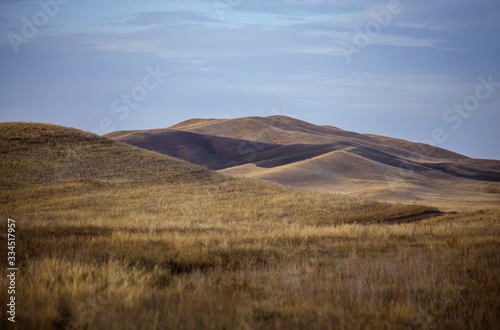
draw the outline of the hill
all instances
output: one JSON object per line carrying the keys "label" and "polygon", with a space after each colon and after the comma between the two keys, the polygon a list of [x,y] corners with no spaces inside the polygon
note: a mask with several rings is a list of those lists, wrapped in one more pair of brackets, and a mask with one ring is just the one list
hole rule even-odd
{"label": "hill", "polygon": [[[263,221],[261,210],[270,221],[279,221],[284,217],[316,223],[365,222],[377,221],[431,209],[424,206],[408,207],[400,205],[392,205],[323,194],[308,193],[252,180],[232,178],[201,166],[155,152],[146,150],[107,138],[70,128],[47,124],[29,123],[0,123],[1,183],[4,188],[0,193],[0,200],[9,202],[21,198],[17,209],[30,210],[32,204],[25,201],[41,199],[37,203],[48,203],[52,206],[55,197],[60,211],[69,209],[78,214],[80,205],[87,205],[87,199],[92,200],[91,204],[100,209],[102,203],[109,203],[115,209],[125,209],[132,213],[141,212],[144,205],[164,216],[180,217],[186,221],[216,217],[231,220],[234,216],[249,221]],[[290,218],[289,211],[294,209],[294,215]],[[112,218],[118,216],[112,211]]]}
{"label": "hill", "polygon": [[[243,178],[232,177],[164,155],[66,127],[29,123],[2,123],[0,127],[0,141],[2,189],[0,193],[0,218],[4,219],[4,232],[0,237],[0,253],[11,258],[0,264],[1,272],[10,276],[0,277],[0,300],[6,302],[14,296],[9,291],[15,281],[16,326],[21,329],[168,329],[261,328],[266,329],[385,328],[389,329],[416,328],[490,329],[499,324],[500,288],[499,211],[482,211],[444,214],[425,206],[393,204],[309,191]],[[342,149],[311,157],[314,168],[329,167],[329,155],[336,155],[335,163],[345,161],[346,174],[357,155]],[[258,167],[258,170],[277,170],[303,162],[284,157],[280,166]],[[280,160],[279,149],[268,149],[265,162]],[[0,329],[12,327],[4,316],[0,321]],[[232,167],[243,170],[254,163]],[[279,148],[298,148],[294,143]],[[362,174],[354,167],[352,173]]]}
{"label": "hill", "polygon": [[228,174],[254,178],[311,190],[344,194],[351,196],[409,203],[425,203],[450,209],[458,209],[498,207],[497,203],[500,198],[500,161],[474,159],[440,148],[393,138],[345,131],[332,126],[319,126],[284,116],[228,119],[194,119],[183,122],[166,129],[115,132],[106,136],[126,143],[183,159],[196,164],[204,165]]}
{"label": "hill", "polygon": [[216,175],[204,167],[194,165],[182,160],[162,155],[79,130],[55,125],[34,123],[0,123],[0,165],[2,172],[0,183],[4,189],[13,189],[25,187],[44,186],[50,186],[69,183],[90,183],[95,184],[168,182],[173,183],[209,181]]}

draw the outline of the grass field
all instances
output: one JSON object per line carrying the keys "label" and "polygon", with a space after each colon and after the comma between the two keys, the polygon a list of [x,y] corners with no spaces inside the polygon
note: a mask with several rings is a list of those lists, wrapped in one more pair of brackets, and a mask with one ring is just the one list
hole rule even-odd
{"label": "grass field", "polygon": [[[178,160],[75,131],[51,126],[13,124],[0,130],[4,189],[0,194],[0,215],[3,233],[7,232],[7,218],[16,219],[16,247],[18,274],[16,286],[16,324],[11,324],[2,310],[1,327],[23,329],[239,329],[306,328],[310,329],[367,328],[405,328],[496,329],[500,323],[500,211],[478,211],[444,215],[413,224],[387,225],[378,222],[397,216],[417,213],[432,209],[424,206],[391,204],[310,192],[248,180],[231,178]],[[0,277],[0,301],[7,302],[8,277]],[[2,255],[7,256],[6,239],[1,237]],[[7,266],[1,262],[3,275]]]}

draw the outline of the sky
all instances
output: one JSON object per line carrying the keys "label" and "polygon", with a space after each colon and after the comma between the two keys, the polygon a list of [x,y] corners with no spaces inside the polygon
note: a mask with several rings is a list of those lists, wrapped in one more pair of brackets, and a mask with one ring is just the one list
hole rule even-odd
{"label": "sky", "polygon": [[193,118],[234,118],[252,116],[286,115],[320,125],[329,125],[356,132],[376,134],[431,144],[475,158],[500,159],[500,0],[404,0],[400,1],[330,0],[99,0],[0,0],[0,121],[27,121],[57,124],[102,134],[117,130],[162,128]]}

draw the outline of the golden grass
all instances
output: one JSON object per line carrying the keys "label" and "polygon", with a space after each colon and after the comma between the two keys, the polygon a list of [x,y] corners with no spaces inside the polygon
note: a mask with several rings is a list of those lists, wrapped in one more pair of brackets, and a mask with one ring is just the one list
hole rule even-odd
{"label": "golden grass", "polygon": [[0,167],[2,172],[0,178],[0,186],[4,189],[12,190],[24,187],[30,189],[34,186],[51,186],[69,183],[77,185],[106,185],[118,183],[165,183],[208,182],[222,179],[218,175],[204,167],[194,165],[181,160],[133,147],[105,138],[90,133],[55,125],[32,123],[0,123]]}
{"label": "golden grass", "polygon": [[[494,328],[500,323],[500,239],[499,212],[464,213],[406,225],[329,224],[265,219],[252,222],[215,218],[188,222],[182,217],[161,220],[155,215],[132,213],[115,219],[112,212],[99,218],[95,209],[88,214],[83,206],[79,220],[69,209],[66,215],[50,214],[55,220],[35,218],[36,212],[21,211],[17,214],[19,273],[17,284],[18,314],[17,325],[19,329],[36,328],[114,329],[195,328],[361,328]],[[5,302],[8,282],[6,277],[0,280],[0,299]],[[1,209],[2,218],[12,213]]]}
{"label": "golden grass", "polygon": [[[0,191],[0,219],[16,219],[16,246],[18,274],[16,286],[17,314],[15,328],[24,329],[101,329],[300,328],[389,328],[496,328],[500,322],[500,214],[497,210],[444,216],[419,223],[394,226],[375,224],[378,220],[429,210],[428,207],[384,203],[302,191],[248,180],[228,178],[173,159],[101,139],[86,143],[88,153],[78,155],[79,164],[74,171],[38,179],[41,163],[46,162],[49,168],[65,168],[65,161],[55,155],[65,148],[74,149],[74,142],[61,145],[60,138],[46,141],[30,151],[38,158],[30,159],[24,154],[3,151],[7,171],[14,179],[5,179],[11,189]],[[7,301],[8,278],[0,277],[0,301]],[[19,181],[13,163],[28,162],[19,167],[27,177]],[[28,148],[25,137],[14,143],[19,148]],[[153,172],[140,172],[152,162],[156,166]],[[114,155],[117,149],[127,156],[128,162]],[[6,256],[6,241],[1,238],[2,254]],[[9,322],[3,316],[0,327],[6,328]],[[105,177],[99,170],[99,166],[109,169]],[[156,173],[164,173],[169,180],[164,180]],[[6,272],[6,263],[1,263],[2,273]]]}

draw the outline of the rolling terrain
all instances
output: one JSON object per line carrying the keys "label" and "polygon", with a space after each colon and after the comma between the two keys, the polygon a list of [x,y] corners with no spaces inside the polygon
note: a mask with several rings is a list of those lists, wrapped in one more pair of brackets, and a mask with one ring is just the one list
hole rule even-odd
{"label": "rolling terrain", "polygon": [[[47,124],[25,123],[0,123],[0,164],[2,171],[0,201],[9,203],[17,200],[36,198],[51,200],[59,193],[58,200],[62,208],[67,201],[69,209],[76,209],[81,200],[103,193],[109,202],[109,194],[119,191],[114,198],[113,204],[130,206],[138,203],[144,205],[158,205],[158,210],[168,208],[161,216],[166,216],[175,210],[186,208],[190,212],[175,214],[185,221],[191,221],[194,213],[198,219],[212,216],[233,221],[234,213],[248,221],[260,221],[259,208],[275,210],[267,214],[271,222],[286,215],[287,220],[307,221],[299,214],[316,214],[315,218],[310,216],[306,219],[315,223],[376,222],[398,216],[412,214],[434,209],[426,206],[408,206],[382,203],[326,194],[313,193],[254,180],[234,178],[182,160],[74,129]],[[172,205],[166,205],[159,201],[144,202],[148,199],[170,200]],[[138,190],[145,194],[132,199],[130,195],[135,196]],[[286,204],[288,209],[275,207]],[[295,210],[296,214],[289,214],[290,210]],[[203,204],[207,209],[201,212]],[[158,189],[164,191],[158,195]]]}
{"label": "rolling terrain", "polygon": [[88,183],[98,186],[109,186],[118,184],[151,183],[168,183],[209,182],[218,175],[204,167],[194,165],[182,160],[169,157],[120,143],[86,132],[55,125],[31,123],[0,123],[0,150],[2,155],[0,162],[2,173],[0,184],[5,190],[31,189],[35,187],[52,187],[60,185],[75,185]]}
{"label": "rolling terrain", "polygon": [[231,119],[195,119],[186,121],[165,129],[137,131],[121,131],[110,133],[107,137],[149,150],[176,157],[231,175],[259,179],[304,189],[386,201],[433,205],[448,210],[498,208],[500,199],[500,161],[473,159],[438,147],[375,135],[353,133],[329,126],[319,126],[284,116],[254,117]]}
{"label": "rolling terrain", "polygon": [[[500,240],[499,211],[443,213],[429,206],[394,204],[303,190],[245,178],[236,178],[182,160],[74,129],[53,125],[29,123],[0,123],[0,168],[1,172],[0,217],[3,221],[0,243],[2,255],[7,256],[7,218],[15,220],[16,293],[16,323],[12,324],[2,312],[0,328],[37,329],[268,329],[451,328],[455,329],[494,328],[500,323]],[[289,166],[306,160],[310,150],[295,147],[302,144],[278,144],[269,139],[261,159],[271,165]],[[0,302],[8,302],[9,277],[3,276],[0,280]],[[280,147],[296,152],[293,158],[275,153]],[[8,265],[2,261],[0,271],[6,275]]]}

